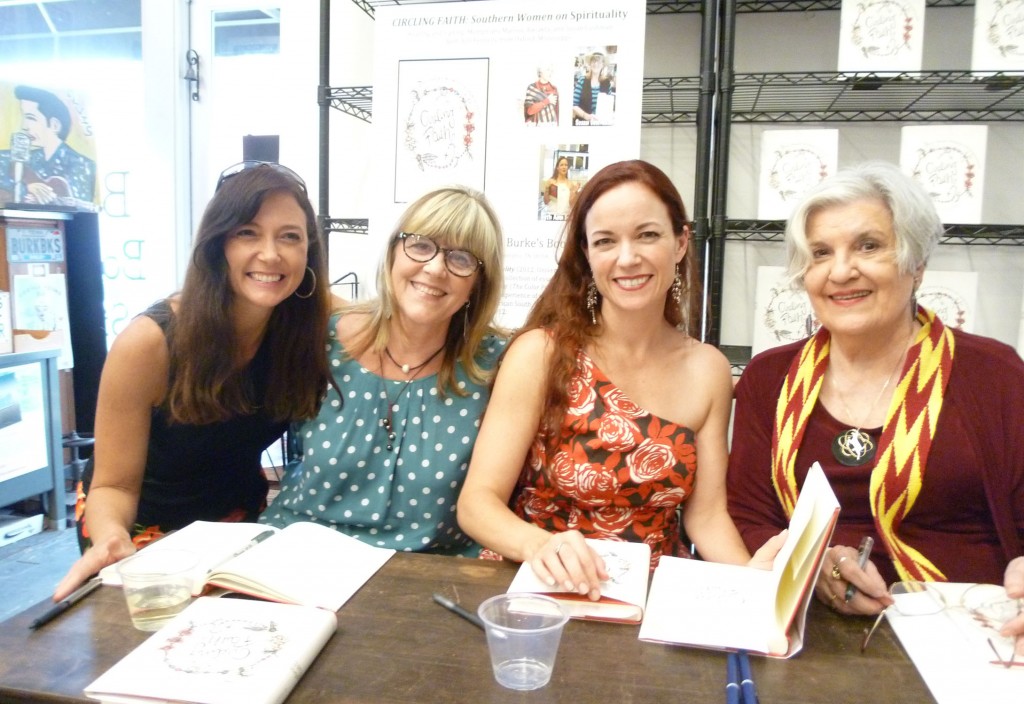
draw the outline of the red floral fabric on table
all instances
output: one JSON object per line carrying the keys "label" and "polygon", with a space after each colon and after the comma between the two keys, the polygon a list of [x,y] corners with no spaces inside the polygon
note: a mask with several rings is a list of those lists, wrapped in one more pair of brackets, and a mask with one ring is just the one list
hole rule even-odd
{"label": "red floral fabric on table", "polygon": [[677,507],[692,493],[697,464],[693,430],[652,415],[629,399],[615,384],[608,380],[585,353],[580,352],[570,391],[569,407],[562,425],[557,453],[549,460],[541,436],[536,437],[524,467],[514,508],[519,516],[554,533],[576,529],[586,537],[649,543],[652,549],[652,570],[663,554],[689,556],[681,544]]}

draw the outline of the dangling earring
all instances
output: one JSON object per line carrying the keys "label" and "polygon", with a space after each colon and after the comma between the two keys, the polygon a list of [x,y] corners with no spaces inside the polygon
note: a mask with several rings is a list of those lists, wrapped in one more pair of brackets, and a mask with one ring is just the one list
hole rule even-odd
{"label": "dangling earring", "polygon": [[596,316],[596,308],[598,295],[598,291],[594,280],[592,277],[587,285],[586,306],[590,314],[591,320],[593,325],[597,325]]}
{"label": "dangling earring", "polygon": [[467,332],[469,325],[469,315],[470,301],[467,301],[464,307],[464,323],[462,335],[464,344],[468,344]]}
{"label": "dangling earring", "polygon": [[682,292],[682,279],[677,269],[672,285],[670,289],[670,294],[676,305],[681,304]]}
{"label": "dangling earring", "polygon": [[[307,265],[306,271],[308,271],[312,277],[312,286],[309,292],[305,295],[300,294],[297,288],[293,295],[301,299],[307,299],[313,296],[316,290],[317,284],[317,279],[314,271]],[[300,284],[301,287],[301,281]]]}

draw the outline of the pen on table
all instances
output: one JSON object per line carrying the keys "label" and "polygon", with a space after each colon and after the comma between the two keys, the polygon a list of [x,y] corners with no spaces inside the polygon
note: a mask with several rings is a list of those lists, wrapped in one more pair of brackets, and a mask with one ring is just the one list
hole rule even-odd
{"label": "pen on table", "polygon": [[30,629],[34,630],[48,623],[101,586],[103,582],[101,577],[97,576],[91,579],[29,624]]}
{"label": "pen on table", "polygon": [[727,671],[726,700],[727,704],[740,704],[740,698],[741,692],[739,680],[739,670],[738,657],[736,653],[729,652],[727,656]]}
{"label": "pen on table", "polygon": [[[864,569],[870,557],[874,541],[871,536],[865,536],[859,545],[857,562],[860,569]],[[852,599],[856,592],[856,588],[851,582],[847,587],[845,594],[845,601],[848,602]]]}
{"label": "pen on table", "polygon": [[[238,556],[265,540],[273,536],[277,531],[269,529],[258,534],[244,545],[233,553],[226,559],[231,559]],[[212,567],[207,570],[207,574],[211,573],[216,567]]]}
{"label": "pen on table", "polygon": [[484,630],[484,625],[480,618],[452,600],[438,593],[433,593],[433,600],[440,605],[470,622]]}
{"label": "pen on table", "polygon": [[740,672],[742,678],[740,684],[743,696],[743,704],[757,704],[758,700],[756,692],[756,688],[752,678],[749,657],[746,651],[740,650],[737,654]]}

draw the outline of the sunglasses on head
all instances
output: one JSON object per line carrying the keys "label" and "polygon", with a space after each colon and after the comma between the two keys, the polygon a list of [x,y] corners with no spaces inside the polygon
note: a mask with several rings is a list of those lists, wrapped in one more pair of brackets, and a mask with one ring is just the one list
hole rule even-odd
{"label": "sunglasses on head", "polygon": [[306,192],[306,185],[302,178],[294,171],[278,163],[255,160],[246,160],[228,167],[222,171],[219,177],[214,191],[219,191],[224,182],[240,173],[251,169],[260,168],[269,168],[277,172],[285,175],[292,179]]}

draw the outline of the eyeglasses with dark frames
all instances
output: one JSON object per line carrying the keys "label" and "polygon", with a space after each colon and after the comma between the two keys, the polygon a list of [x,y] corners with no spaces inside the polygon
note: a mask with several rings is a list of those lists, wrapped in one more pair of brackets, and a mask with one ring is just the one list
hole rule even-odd
{"label": "eyeglasses with dark frames", "polygon": [[[914,581],[901,581],[893,584],[888,591],[895,602],[879,613],[871,628],[864,628],[864,637],[861,646],[861,652],[865,651],[872,637],[887,613],[891,611],[903,617],[935,615],[953,609],[964,611],[970,616],[972,622],[990,635],[985,639],[997,659],[991,663],[1007,668],[1023,666],[1024,662],[1016,662],[1014,643],[997,634],[1003,624],[1021,613],[1022,600],[1009,598],[1002,587],[989,584],[973,584],[965,589],[957,603],[949,603],[940,591],[929,583]],[[1009,658],[1005,657],[996,646],[997,640],[1005,653],[1009,651]]]}
{"label": "eyeglasses with dark frames", "polygon": [[403,251],[409,259],[421,263],[427,263],[436,257],[439,252],[443,252],[443,258],[445,266],[449,272],[458,277],[468,277],[484,266],[483,262],[469,251],[458,249],[451,249],[440,246],[432,239],[424,235],[400,232],[398,238],[403,243]]}
{"label": "eyeglasses with dark frames", "polygon": [[228,167],[222,171],[219,177],[215,188],[215,192],[219,190],[224,183],[226,181],[242,172],[256,168],[269,168],[277,172],[285,175],[292,179],[306,192],[306,185],[303,179],[295,172],[289,168],[278,163],[255,160],[246,160]]}

